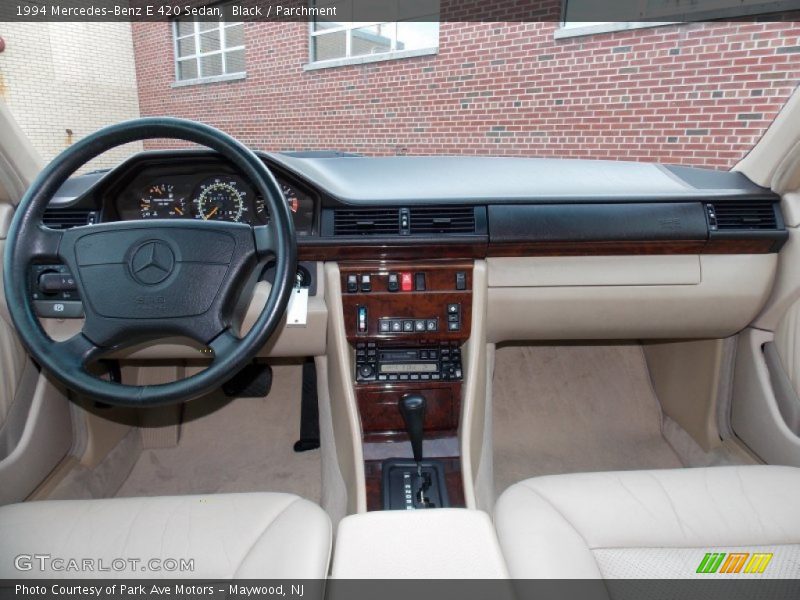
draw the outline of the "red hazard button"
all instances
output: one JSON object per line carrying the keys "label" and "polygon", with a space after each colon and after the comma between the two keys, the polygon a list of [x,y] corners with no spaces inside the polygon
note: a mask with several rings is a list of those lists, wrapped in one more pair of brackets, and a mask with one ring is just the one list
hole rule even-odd
{"label": "red hazard button", "polygon": [[413,287],[412,276],[412,272],[401,272],[400,277],[401,275],[401,291],[412,291]]}

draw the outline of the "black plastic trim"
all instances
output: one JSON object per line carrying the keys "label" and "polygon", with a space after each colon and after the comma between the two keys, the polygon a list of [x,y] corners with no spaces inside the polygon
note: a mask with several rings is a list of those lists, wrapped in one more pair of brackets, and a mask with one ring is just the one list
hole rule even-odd
{"label": "black plastic trim", "polygon": [[488,211],[490,239],[492,243],[526,242],[603,241],[707,240],[708,232],[703,207],[700,202],[688,203],[670,203],[652,204],[636,203],[588,205],[521,205],[489,206]]}

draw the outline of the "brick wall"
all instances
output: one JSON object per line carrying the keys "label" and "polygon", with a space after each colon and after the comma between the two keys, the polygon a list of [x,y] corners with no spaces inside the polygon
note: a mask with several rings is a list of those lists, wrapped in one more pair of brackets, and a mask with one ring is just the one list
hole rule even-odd
{"label": "brick wall", "polygon": [[656,161],[723,168],[731,168],[754,145],[800,81],[800,22],[702,23],[644,29],[554,40],[555,23],[441,23],[439,55],[304,72],[308,56],[307,23],[250,23],[246,25],[247,80],[173,88],[174,72],[170,27],[164,23],[136,23],[133,28],[141,113],[186,116],[217,125],[255,147],[270,150],[331,148],[368,154],[471,154],[582,157]]}
{"label": "brick wall", "polygon": [[[139,116],[139,110],[130,25],[126,23],[38,23],[0,22],[0,34],[6,42],[6,50],[0,54],[0,99],[6,102],[12,114],[44,160],[49,160],[73,142],[103,126]],[[110,151],[91,164],[88,168],[113,165],[134,150],[142,148],[140,143]]]}

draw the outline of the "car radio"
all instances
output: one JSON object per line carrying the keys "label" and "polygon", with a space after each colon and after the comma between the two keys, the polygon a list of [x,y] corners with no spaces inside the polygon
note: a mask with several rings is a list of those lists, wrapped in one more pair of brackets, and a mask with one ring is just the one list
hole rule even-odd
{"label": "car radio", "polygon": [[357,382],[436,381],[458,381],[462,379],[461,351],[457,344],[449,343],[418,347],[380,347],[375,343],[357,343],[356,348],[355,377]]}

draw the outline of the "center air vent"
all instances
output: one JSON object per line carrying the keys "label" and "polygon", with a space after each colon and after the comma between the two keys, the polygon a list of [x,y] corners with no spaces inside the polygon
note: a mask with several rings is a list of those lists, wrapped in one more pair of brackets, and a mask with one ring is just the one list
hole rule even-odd
{"label": "center air vent", "polygon": [[395,208],[339,208],[334,211],[334,236],[381,235],[399,235],[399,209]]}
{"label": "center air vent", "polygon": [[45,210],[43,217],[43,223],[47,228],[62,230],[97,223],[98,212],[88,209],[70,208],[61,209],[49,208]]}
{"label": "center air vent", "polygon": [[777,230],[777,222],[775,205],[772,201],[765,200],[761,201],[725,202],[719,202],[705,205],[710,227],[713,230]]}
{"label": "center air vent", "polygon": [[476,227],[474,207],[415,207],[410,209],[410,231],[412,235],[457,234],[474,234]]}

